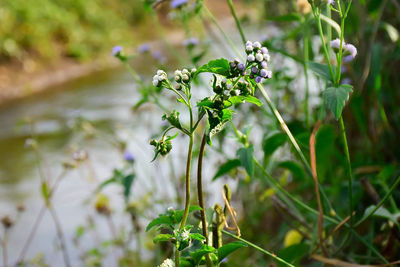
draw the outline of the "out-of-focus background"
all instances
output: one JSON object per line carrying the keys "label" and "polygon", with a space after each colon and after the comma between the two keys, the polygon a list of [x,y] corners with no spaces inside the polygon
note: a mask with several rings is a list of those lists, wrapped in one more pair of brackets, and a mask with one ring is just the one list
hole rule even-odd
{"label": "out-of-focus background", "polygon": [[[184,8],[173,8],[170,1],[161,1],[155,7],[151,1],[131,0],[0,0],[0,215],[4,228],[0,233],[2,243],[1,256],[6,266],[15,266],[19,261],[28,266],[62,266],[65,262],[62,251],[67,249],[71,266],[156,266],[167,256],[171,248],[155,245],[152,241],[153,233],[144,233],[147,222],[169,207],[183,208],[183,179],[187,140],[178,136],[170,156],[151,163],[154,152],[148,141],[161,133],[165,125],[161,119],[163,111],[151,102],[151,78],[159,67],[171,73],[177,68],[198,66],[214,58],[235,59],[235,52],[230,48],[212,18],[216,19],[239,51],[244,50],[226,1],[208,0],[203,3],[213,17],[203,10],[199,15],[189,8],[197,1],[185,1]],[[345,66],[343,77],[354,86],[354,92],[344,112],[355,179],[355,201],[359,214],[374,203],[360,181],[367,178],[380,196],[385,195],[399,173],[400,145],[398,138],[400,131],[400,40],[400,3],[396,0],[355,0],[346,26],[346,40],[358,46],[358,55],[355,61]],[[304,23],[306,16],[312,16],[297,5],[302,1],[244,0],[233,1],[248,39],[261,41],[270,46],[274,77],[267,86],[272,98],[302,147],[307,152],[312,123],[317,121],[321,103],[321,81],[310,72],[309,108],[311,115],[311,124],[306,121],[304,111],[304,71],[295,58],[302,58],[304,28],[310,33],[310,60],[319,61],[323,58],[315,25]],[[300,266],[323,266],[305,257],[310,249],[306,238],[296,235],[290,239],[290,229],[299,229],[313,235],[315,218],[310,216],[310,227],[296,223],[275,198],[275,193],[259,179],[250,180],[243,168],[231,170],[212,182],[220,165],[236,156],[237,143],[230,128],[206,155],[207,167],[204,171],[207,206],[223,202],[220,192],[224,182],[231,186],[242,232],[251,241],[273,251]],[[242,129],[251,126],[251,142],[257,147],[255,154],[282,185],[316,207],[312,182],[285,140],[279,141],[280,126],[274,122],[269,111],[249,107],[235,118]],[[317,149],[318,174],[337,210],[344,210],[347,195],[343,152],[335,119],[323,125]],[[389,219],[384,216],[360,232],[389,260],[398,260],[400,245]],[[266,266],[271,263],[270,258],[250,250],[237,251],[227,266]],[[120,185],[110,185],[99,190],[99,185],[107,179],[118,176],[118,172],[135,175],[127,206]],[[136,55],[129,63],[146,86],[138,83],[120,61],[111,55],[111,48],[121,45],[125,54]],[[367,253],[361,245],[355,248],[345,244],[332,256],[341,257]],[[44,180],[54,189],[50,209],[44,203]],[[391,213],[398,219],[399,190],[391,198]],[[163,92],[165,106],[173,108],[177,103]],[[112,216],[102,214],[99,205],[107,206]],[[199,91],[198,99],[209,89],[204,88]],[[375,258],[368,253],[368,261],[375,262]],[[368,228],[377,233],[368,237]]]}

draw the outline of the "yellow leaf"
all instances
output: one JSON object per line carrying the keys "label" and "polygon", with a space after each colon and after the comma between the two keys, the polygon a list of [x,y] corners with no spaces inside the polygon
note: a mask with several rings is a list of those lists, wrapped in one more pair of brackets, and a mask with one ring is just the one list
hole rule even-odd
{"label": "yellow leaf", "polygon": [[297,230],[291,229],[293,230],[290,230],[286,233],[284,241],[284,246],[287,247],[297,244],[299,244],[302,240],[302,236]]}

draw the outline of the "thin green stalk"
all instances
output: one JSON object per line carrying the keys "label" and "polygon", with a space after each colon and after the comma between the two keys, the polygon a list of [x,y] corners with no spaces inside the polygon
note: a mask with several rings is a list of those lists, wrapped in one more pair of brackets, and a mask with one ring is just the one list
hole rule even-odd
{"label": "thin green stalk", "polygon": [[390,189],[379,203],[365,216],[359,221],[355,224],[355,227],[359,226],[361,224],[374,214],[385,202],[392,194],[400,182],[400,175],[396,180],[395,182]]}
{"label": "thin green stalk", "polygon": [[309,36],[307,28],[307,25],[305,25],[304,30],[305,30],[304,34],[303,43],[303,53],[304,61],[303,65],[305,78],[305,99],[304,108],[306,124],[307,128],[311,127],[310,126],[309,101],[309,81],[308,70],[309,52]]}
{"label": "thin green stalk", "polygon": [[352,212],[353,208],[353,196],[352,192],[353,182],[353,176],[352,172],[351,163],[348,146],[344,123],[343,121],[343,117],[341,115],[339,122],[340,123],[342,140],[345,152],[346,160],[347,164],[348,178],[349,176],[348,183],[348,192],[349,204],[348,202],[349,208],[350,224],[352,227],[353,222],[352,218],[353,216]]}
{"label": "thin green stalk", "polygon": [[[200,210],[201,215],[202,227],[202,233],[205,238],[205,243],[209,246],[209,242],[207,226],[207,221],[204,202],[203,196],[202,183],[202,166],[206,141],[206,135],[204,132],[202,139],[199,151],[198,161],[197,176],[197,185],[198,199],[199,205],[201,208],[201,212]],[[211,267],[212,263],[209,255],[206,255],[206,263],[207,267]]]}
{"label": "thin green stalk", "polygon": [[210,11],[206,6],[207,5],[203,4],[203,10],[205,10],[208,16],[216,26],[220,32],[223,36],[224,38],[232,49],[233,49],[235,53],[239,56],[241,55],[240,53],[235,46],[233,42],[226,34],[216,19]]}
{"label": "thin green stalk", "polygon": [[340,83],[341,73],[341,67],[343,55],[343,51],[344,37],[344,33],[345,19],[343,16],[341,19],[341,28],[340,43],[339,54],[338,52],[337,63],[336,78],[334,81],[335,86],[338,87]]}
{"label": "thin green stalk", "polygon": [[240,20],[238,18],[233,5],[232,0],[227,0],[227,2],[230,8],[231,13],[234,18],[235,22],[240,34],[243,44],[247,43],[246,42],[246,39],[242,28],[240,22]]}
{"label": "thin green stalk", "polygon": [[334,81],[334,73],[332,68],[328,51],[326,45],[322,27],[320,15],[315,13],[314,12],[314,17],[315,17],[317,21],[317,25],[318,29],[322,44],[322,46],[327,62],[329,68],[330,74],[332,78],[332,81]]}
{"label": "thin green stalk", "polygon": [[250,246],[263,253],[271,257],[277,261],[282,263],[286,265],[286,266],[295,267],[295,266],[287,262],[281,258],[270,252],[254,244],[240,237],[238,237],[225,230],[222,230],[222,234],[223,233],[233,238],[245,243]]}
{"label": "thin green stalk", "polygon": [[[190,200],[190,178],[191,162],[192,158],[193,140],[193,133],[190,133],[189,138],[190,139],[189,144],[187,159],[186,171],[185,180],[186,195],[185,196],[185,207],[183,217],[179,227],[179,231],[182,231],[186,223],[188,216],[189,212]],[[177,246],[175,253],[175,263],[176,267],[179,267],[179,257],[180,253]]]}

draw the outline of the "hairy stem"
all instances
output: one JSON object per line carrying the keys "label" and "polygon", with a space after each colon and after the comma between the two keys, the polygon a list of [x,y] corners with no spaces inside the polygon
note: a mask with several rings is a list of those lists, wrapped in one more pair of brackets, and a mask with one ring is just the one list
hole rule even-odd
{"label": "hairy stem", "polygon": [[[209,242],[207,226],[207,221],[204,202],[203,196],[202,181],[202,166],[206,141],[206,135],[204,132],[202,139],[199,151],[198,161],[197,176],[197,189],[199,206],[201,207],[201,213],[202,229],[202,233],[205,238],[206,244],[209,245]],[[212,265],[211,260],[209,256],[210,255],[206,255],[206,261],[207,267],[213,266]]]}

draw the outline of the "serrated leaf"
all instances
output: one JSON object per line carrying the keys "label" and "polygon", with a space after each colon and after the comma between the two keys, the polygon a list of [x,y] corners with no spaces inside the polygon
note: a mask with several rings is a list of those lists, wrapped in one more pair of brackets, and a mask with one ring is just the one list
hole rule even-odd
{"label": "serrated leaf", "polygon": [[286,134],[284,133],[277,133],[267,137],[263,142],[263,146],[264,156],[267,157],[271,156],[278,148],[286,143],[288,139]]}
{"label": "serrated leaf", "polygon": [[148,224],[146,228],[146,232],[150,230],[152,228],[156,226],[165,225],[172,225],[174,222],[171,216],[164,215],[160,215],[160,216],[154,219]]}
{"label": "serrated leaf", "polygon": [[338,87],[329,87],[322,92],[323,96],[325,105],[334,115],[336,119],[339,119],[342,113],[345,103],[349,98],[349,95],[352,91],[352,86],[350,85],[343,84]]}
{"label": "serrated leaf", "polygon": [[170,241],[173,236],[170,234],[159,234],[153,238],[153,242],[156,243],[166,241]]}
{"label": "serrated leaf", "polygon": [[213,178],[212,180],[215,180],[223,175],[228,173],[229,172],[233,169],[238,167],[241,165],[241,161],[238,159],[233,159],[229,160],[220,166]]}
{"label": "serrated leaf", "polygon": [[237,241],[229,243],[225,245],[224,245],[218,249],[217,254],[218,252],[218,258],[219,262],[220,262],[230,254],[240,248],[247,247],[247,244],[243,242]]}
{"label": "serrated leaf", "polygon": [[[328,65],[321,64],[316,62],[308,62],[308,65],[311,70],[318,76],[326,80],[331,81],[332,79],[329,69]],[[333,70],[334,74],[335,76],[335,70]]]}
{"label": "serrated leaf", "polygon": [[198,233],[191,233],[190,236],[191,238],[199,241],[202,241],[206,239],[202,234]]}
{"label": "serrated leaf", "polygon": [[179,116],[181,114],[175,110],[168,114],[170,115],[165,114],[162,116],[162,120],[166,120],[173,126],[179,129],[182,129],[182,125],[181,127]]}
{"label": "serrated leaf", "polygon": [[230,73],[230,68],[229,61],[225,59],[221,58],[221,59],[212,60],[210,61],[206,64],[199,67],[194,75],[195,76],[196,76],[200,73],[204,72],[208,72],[218,74],[225,76],[228,76]]}
{"label": "serrated leaf", "polygon": [[237,151],[237,155],[241,163],[241,164],[246,170],[249,176],[252,177],[254,176],[254,163],[253,159],[254,155],[254,149],[253,145],[248,146],[250,147],[245,147],[241,148]]}

